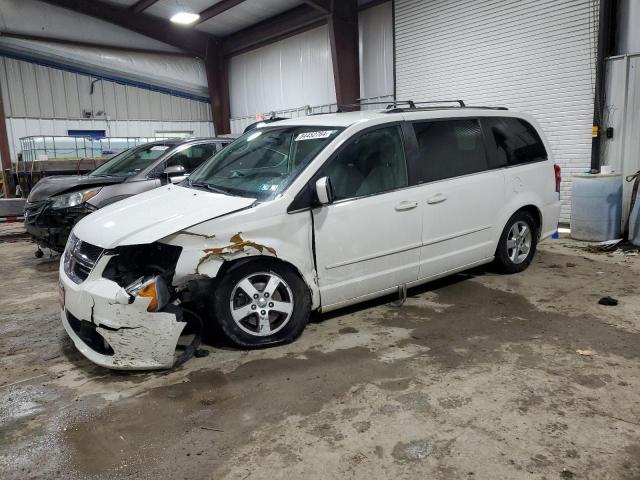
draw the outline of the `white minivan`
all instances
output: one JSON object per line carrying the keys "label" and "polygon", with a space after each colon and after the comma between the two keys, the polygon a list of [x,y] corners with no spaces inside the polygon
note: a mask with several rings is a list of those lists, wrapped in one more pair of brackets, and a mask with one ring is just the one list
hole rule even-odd
{"label": "white minivan", "polygon": [[530,264],[538,242],[556,231],[559,213],[560,172],[539,126],[529,116],[497,108],[453,106],[396,102],[383,109],[319,115],[274,122],[248,132],[194,171],[187,181],[146,192],[94,212],[77,224],[68,242],[60,265],[60,295],[62,323],[79,350],[92,361],[113,369],[167,368],[173,365],[178,340],[187,322],[186,314],[197,310],[205,325],[215,325],[241,349],[288,343],[301,334],[313,310],[324,312],[394,292],[492,261],[505,273],[521,272]]}

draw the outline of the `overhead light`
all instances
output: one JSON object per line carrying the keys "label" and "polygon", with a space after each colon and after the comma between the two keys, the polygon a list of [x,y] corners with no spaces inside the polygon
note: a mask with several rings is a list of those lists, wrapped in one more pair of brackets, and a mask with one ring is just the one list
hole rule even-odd
{"label": "overhead light", "polygon": [[172,16],[170,19],[171,22],[183,25],[188,25],[192,24],[197,21],[200,17],[200,15],[195,13],[185,12],[179,12]]}

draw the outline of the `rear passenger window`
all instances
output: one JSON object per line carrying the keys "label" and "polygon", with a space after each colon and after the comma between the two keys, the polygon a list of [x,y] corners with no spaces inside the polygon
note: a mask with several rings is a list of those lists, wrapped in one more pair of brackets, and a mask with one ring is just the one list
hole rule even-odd
{"label": "rear passenger window", "polygon": [[491,163],[496,163],[491,167],[496,167],[509,166],[532,162],[547,160],[547,154],[544,145],[535,129],[527,122],[521,119],[513,118],[488,118],[483,119],[487,132],[495,141],[497,152],[496,158]]}
{"label": "rear passenger window", "polygon": [[420,159],[419,165],[420,181],[427,182],[445,179],[480,172],[487,169],[487,162],[479,124],[476,119],[457,119],[455,120],[443,120],[415,123],[414,127],[419,149]]}

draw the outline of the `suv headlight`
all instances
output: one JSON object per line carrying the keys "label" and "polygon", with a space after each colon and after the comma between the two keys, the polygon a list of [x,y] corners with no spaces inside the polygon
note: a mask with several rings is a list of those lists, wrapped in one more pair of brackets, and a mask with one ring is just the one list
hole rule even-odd
{"label": "suv headlight", "polygon": [[147,309],[150,312],[156,312],[161,310],[169,303],[170,295],[166,282],[159,276],[152,276],[154,277],[140,278],[125,288],[126,292],[132,297],[146,297],[151,299]]}
{"label": "suv headlight", "polygon": [[101,188],[101,187],[81,190],[53,197],[52,198],[53,202],[50,208],[57,209],[69,208],[80,205],[97,195]]}

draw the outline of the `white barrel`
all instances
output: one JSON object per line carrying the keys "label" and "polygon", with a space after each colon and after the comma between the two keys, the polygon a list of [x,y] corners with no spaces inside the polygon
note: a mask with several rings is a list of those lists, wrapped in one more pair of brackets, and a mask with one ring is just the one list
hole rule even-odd
{"label": "white barrel", "polygon": [[571,235],[573,239],[588,241],[605,241],[620,238],[621,232],[622,200],[622,176],[618,174],[574,174],[572,183]]}

